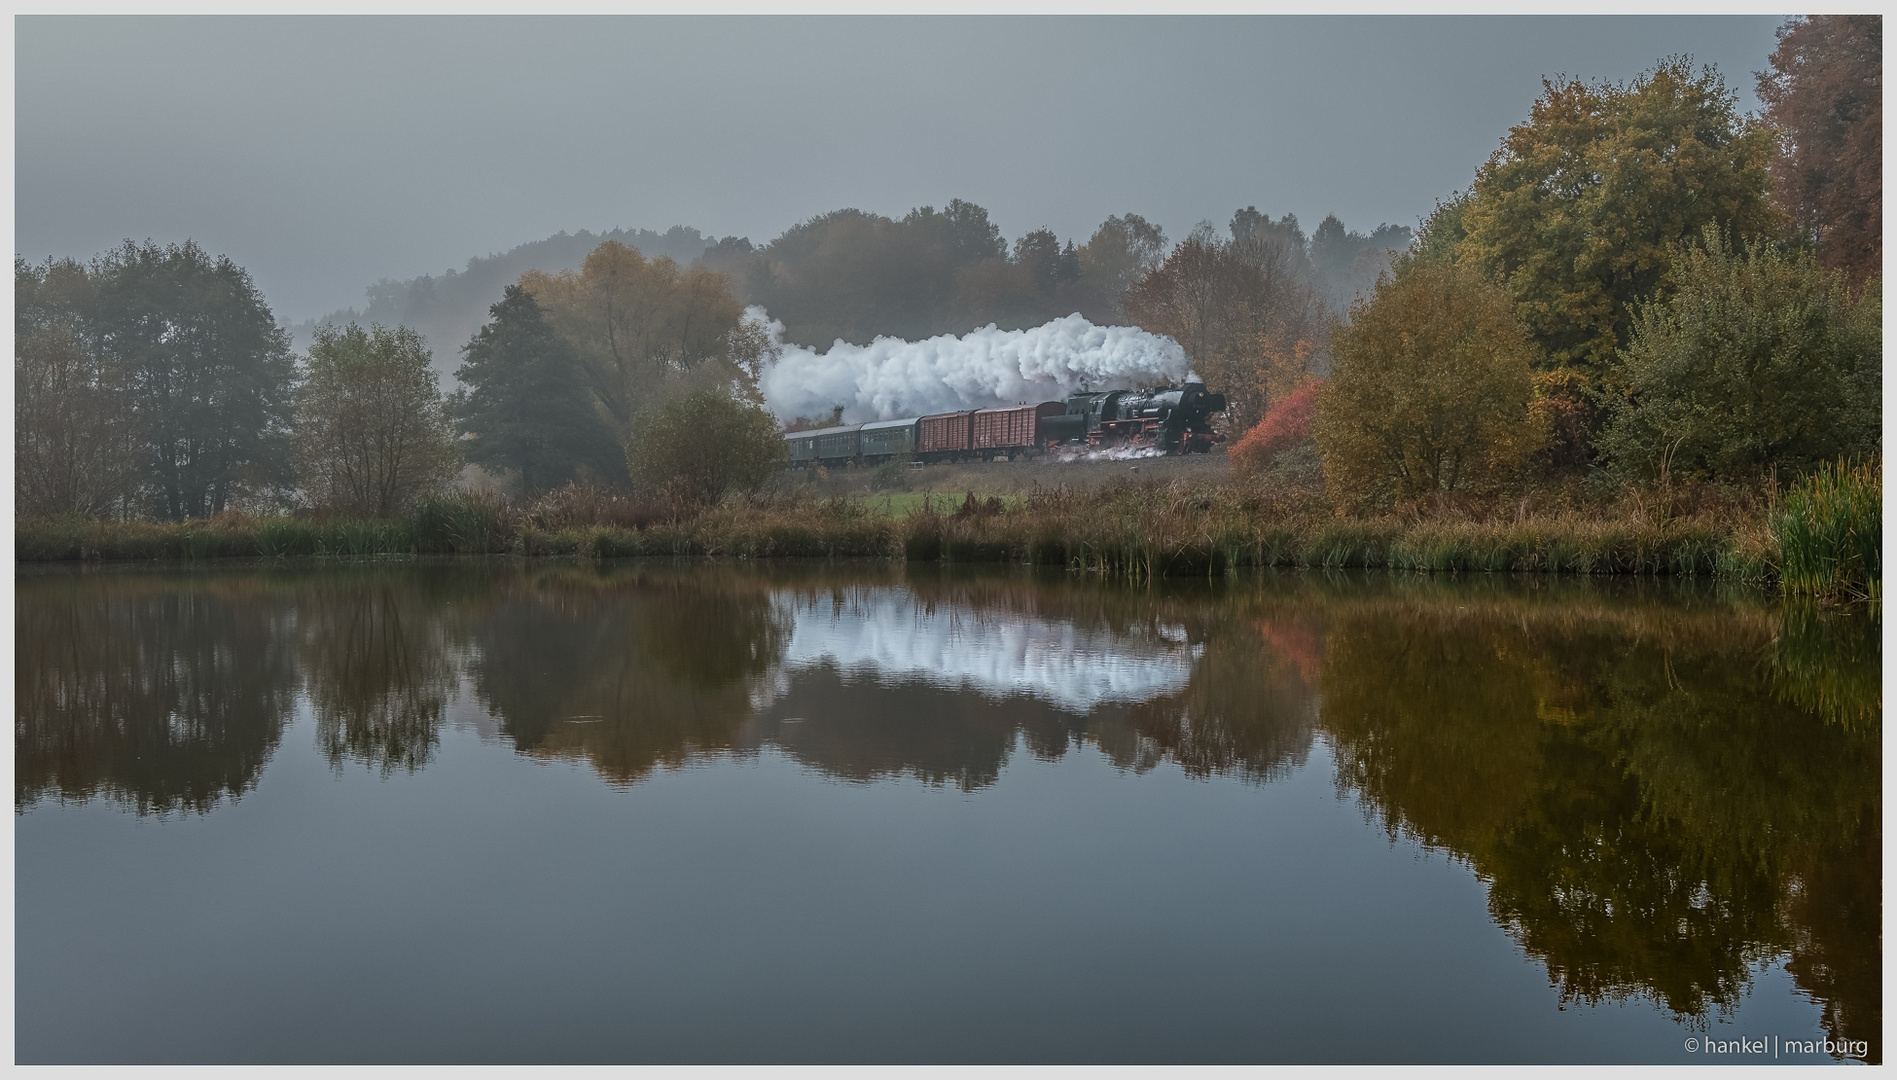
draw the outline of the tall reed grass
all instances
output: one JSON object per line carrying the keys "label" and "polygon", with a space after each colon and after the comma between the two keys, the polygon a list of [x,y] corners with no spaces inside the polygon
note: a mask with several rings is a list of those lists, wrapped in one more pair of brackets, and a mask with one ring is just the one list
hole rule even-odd
{"label": "tall reed grass", "polygon": [[1881,458],[1855,463],[1841,462],[1824,466],[1792,487],[1774,510],[1770,523],[1779,549],[1779,582],[1785,593],[1829,599],[1881,602]]}

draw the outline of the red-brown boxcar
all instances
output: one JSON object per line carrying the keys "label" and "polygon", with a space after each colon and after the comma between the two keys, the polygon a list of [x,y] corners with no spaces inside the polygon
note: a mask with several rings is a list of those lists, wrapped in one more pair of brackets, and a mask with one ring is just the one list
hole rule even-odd
{"label": "red-brown boxcar", "polygon": [[920,455],[965,453],[971,449],[970,434],[970,412],[925,415],[918,420],[915,452]]}
{"label": "red-brown boxcar", "polygon": [[977,411],[972,415],[972,447],[976,450],[1024,450],[1036,447],[1042,442],[1041,421],[1049,417],[1065,414],[1065,405],[1060,402],[1044,402],[1039,404]]}

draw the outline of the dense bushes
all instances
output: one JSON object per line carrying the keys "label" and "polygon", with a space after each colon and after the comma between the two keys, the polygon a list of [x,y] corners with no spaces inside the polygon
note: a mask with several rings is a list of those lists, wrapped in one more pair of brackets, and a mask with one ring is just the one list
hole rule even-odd
{"label": "dense bushes", "polygon": [[1880,429],[1881,304],[1875,288],[1854,299],[1840,274],[1823,270],[1810,255],[1763,242],[1736,243],[1709,228],[1696,246],[1676,256],[1670,295],[1643,308],[1633,327],[1633,339],[1614,367],[1616,388],[1611,418],[1596,445],[1619,472],[1637,478],[1669,473],[1746,480],[1774,467],[1801,474],[1830,459],[1875,450]]}
{"label": "dense bushes", "polygon": [[709,387],[685,393],[638,415],[627,445],[627,461],[633,479],[652,490],[669,490],[704,505],[714,505],[731,492],[755,492],[776,473],[787,455],[786,445],[774,418],[760,406],[738,400],[720,388]]}

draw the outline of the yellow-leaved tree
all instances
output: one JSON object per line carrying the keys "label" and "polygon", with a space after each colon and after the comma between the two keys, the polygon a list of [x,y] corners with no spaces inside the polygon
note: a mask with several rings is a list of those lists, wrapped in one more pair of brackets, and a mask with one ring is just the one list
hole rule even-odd
{"label": "yellow-leaved tree", "polygon": [[1343,499],[1369,501],[1490,488],[1520,473],[1545,440],[1544,423],[1532,409],[1531,346],[1504,292],[1465,266],[1441,261],[1407,260],[1376,286],[1373,296],[1353,305],[1348,323],[1334,330],[1331,346],[1333,373],[1318,389],[1316,437],[1328,486]]}

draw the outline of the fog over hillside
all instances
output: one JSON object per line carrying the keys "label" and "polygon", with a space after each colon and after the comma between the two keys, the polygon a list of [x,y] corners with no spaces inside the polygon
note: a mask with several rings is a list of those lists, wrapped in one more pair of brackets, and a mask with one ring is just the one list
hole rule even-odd
{"label": "fog over hillside", "polygon": [[599,243],[614,239],[651,256],[662,256],[686,263],[699,259],[710,242],[695,229],[676,225],[662,233],[644,229],[614,229],[596,234],[583,229],[571,234],[564,232],[496,254],[469,259],[464,268],[395,282],[385,278],[367,287],[363,304],[290,324],[296,348],[308,346],[319,323],[403,325],[420,333],[431,343],[439,369],[452,371],[455,353],[487,318],[487,307],[500,299],[503,289],[531,269],[552,272],[575,269]]}

